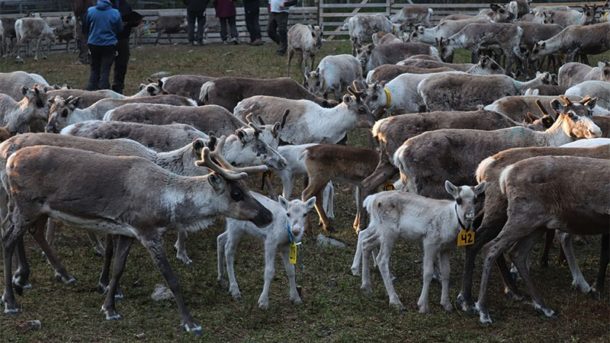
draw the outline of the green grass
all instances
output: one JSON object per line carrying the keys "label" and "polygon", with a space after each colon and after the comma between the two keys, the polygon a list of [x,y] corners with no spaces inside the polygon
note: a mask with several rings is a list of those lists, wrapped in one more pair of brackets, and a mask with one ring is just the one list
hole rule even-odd
{"label": "green grass", "polygon": [[[559,312],[558,318],[550,320],[537,315],[529,305],[503,299],[497,270],[493,271],[489,290],[491,315],[497,321],[489,327],[479,326],[477,317],[456,311],[447,315],[439,305],[440,285],[433,283],[431,287],[431,314],[418,314],[415,306],[421,287],[421,251],[419,244],[401,242],[396,246],[392,261],[392,269],[397,278],[394,285],[408,311],[400,314],[388,307],[388,300],[379,274],[373,271],[374,292],[369,297],[359,291],[360,279],[349,274],[356,236],[350,228],[355,212],[351,194],[340,183],[336,204],[335,237],[348,243],[350,248],[342,250],[320,248],[315,245],[315,236],[320,230],[313,224],[302,248],[305,269],[297,273],[297,282],[302,286],[304,305],[294,307],[288,299],[286,278],[279,262],[271,290],[269,311],[260,311],[256,305],[262,286],[263,261],[262,246],[259,242],[243,240],[236,261],[236,271],[243,298],[240,302],[233,301],[229,294],[216,284],[216,237],[222,230],[221,223],[189,237],[188,250],[195,263],[192,267],[182,266],[173,256],[174,233],[167,234],[165,245],[172,265],[179,276],[188,306],[204,329],[203,340],[213,342],[333,342],[441,341],[522,342],[559,341],[607,342],[610,338],[610,304],[608,291],[600,301],[572,290],[568,266],[557,262],[557,250],[553,250],[550,266],[544,269],[533,263],[533,276],[548,305]],[[194,339],[179,328],[179,318],[173,301],[153,302],[150,297],[154,284],[164,282],[142,247],[134,245],[121,283],[127,297],[116,305],[123,320],[107,322],[99,311],[103,298],[94,291],[102,261],[93,255],[85,235],[74,229],[65,229],[55,243],[68,269],[79,281],[71,287],[52,281],[52,272],[31,239],[27,238],[27,252],[32,264],[32,288],[18,299],[24,311],[15,317],[0,316],[0,341],[82,341],[87,342],[108,341],[117,342],[141,340],[148,341],[184,341]],[[133,50],[127,78],[127,93],[135,92],[138,84],[155,72],[198,73],[215,76],[236,75],[268,77],[285,76],[285,58],[274,56],[275,47],[268,44],[262,47],[210,45],[199,49],[183,46],[144,47]],[[76,87],[84,86],[88,73],[87,67],[73,64],[76,55],[54,54],[44,61],[17,65],[12,62],[0,62],[0,71],[25,70],[42,74],[52,83],[67,83]],[[580,265],[587,280],[594,280],[597,271],[599,243],[596,237],[587,244],[576,247]],[[460,282],[463,252],[457,248],[452,259],[451,300],[456,298]],[[323,46],[322,54],[350,53],[348,44],[337,42]],[[366,144],[365,131],[354,131],[349,140],[358,144]],[[27,330],[22,324],[35,318],[42,322],[41,330]],[[475,291],[480,273],[477,268]],[[458,59],[465,60],[465,52]]]}

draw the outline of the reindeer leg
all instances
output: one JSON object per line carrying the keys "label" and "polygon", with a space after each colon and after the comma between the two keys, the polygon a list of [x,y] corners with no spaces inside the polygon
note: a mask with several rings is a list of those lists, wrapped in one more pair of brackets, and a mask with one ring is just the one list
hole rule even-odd
{"label": "reindeer leg", "polygon": [[12,261],[15,250],[19,243],[19,240],[23,238],[23,234],[31,227],[35,228],[44,225],[46,217],[39,218],[31,224],[25,223],[19,212],[17,208],[13,210],[13,222],[7,229],[2,231],[4,274],[4,280],[5,288],[1,300],[5,304],[4,314],[14,314],[20,311],[17,304],[14,293],[16,292],[19,294],[23,291],[20,285],[14,285],[12,278]]}
{"label": "reindeer leg", "polygon": [[141,237],[140,241],[148,251],[152,259],[163,276],[174,296],[181,318],[181,324],[187,332],[192,332],[197,335],[202,334],[202,327],[196,323],[185,304],[180,287],[179,282],[172,269],[166,257],[163,247],[161,237],[156,233],[149,237]]}
{"label": "reindeer leg", "polygon": [[537,237],[539,237],[542,232],[540,231],[536,231],[520,239],[513,250],[513,260],[524,282],[527,286],[532,299],[534,308],[548,317],[554,316],[555,312],[549,308],[546,307],[531,278],[527,264],[527,258],[535,242]]}
{"label": "reindeer leg", "polygon": [[[500,255],[515,243],[525,237],[529,236],[535,229],[528,224],[527,226],[520,223],[525,222],[516,216],[518,218],[509,218],[498,236],[489,243],[490,247],[484,261],[482,273],[478,300],[475,306],[479,313],[479,319],[482,324],[488,324],[492,322],[487,307],[487,291],[492,265]],[[525,278],[523,274],[520,275]]]}
{"label": "reindeer leg", "polygon": [[174,246],[177,252],[176,254],[176,258],[181,261],[186,265],[191,265],[192,261],[188,255],[186,250],[186,246],[187,232],[181,231],[180,232],[179,230],[177,239]]}
{"label": "reindeer leg", "polygon": [[608,265],[610,260],[610,235],[604,234],[601,238],[601,246],[599,268],[597,278],[595,285],[593,288],[593,290],[601,295],[604,291],[604,287],[606,271]]}
{"label": "reindeer leg", "polygon": [[548,230],[546,233],[545,245],[544,248],[541,258],[540,263],[542,267],[548,267],[549,254],[550,250],[552,247],[555,234],[555,230]]}
{"label": "reindeer leg", "polygon": [[[47,259],[54,269],[55,273],[55,277],[57,281],[60,281],[66,284],[73,284],[77,280],[68,273],[58,257],[55,251],[49,244],[45,237],[45,230],[43,229],[41,230],[36,230],[32,235],[40,247],[43,251]],[[52,223],[52,219],[49,218],[47,221],[47,228],[50,223]]]}
{"label": "reindeer leg", "polygon": [[25,249],[24,245],[23,236],[22,236],[17,239],[16,248],[17,255],[16,258],[18,267],[13,276],[12,281],[16,291],[20,296],[22,293],[24,288],[31,288],[31,284],[29,282],[30,271],[30,267],[25,254]]}
{"label": "reindeer leg", "polygon": [[120,314],[115,310],[115,295],[117,291],[119,282],[123,272],[130,249],[134,240],[130,237],[119,235],[115,235],[113,240],[117,241],[113,264],[113,274],[108,287],[108,291],[102,309],[106,316],[106,320],[117,320],[121,318]]}
{"label": "reindeer leg", "polygon": [[583,293],[587,294],[592,290],[590,286],[585,279],[579,267],[574,254],[573,245],[573,235],[561,232],[559,236],[562,247],[565,254],[568,265],[572,275],[573,280],[572,285],[577,288]]}
{"label": "reindeer leg", "polygon": [[15,314],[19,312],[18,304],[15,299],[12,278],[12,257],[19,238],[23,233],[17,231],[22,231],[24,230],[19,230],[13,225],[5,232],[3,232],[3,246],[4,268],[4,286],[5,284],[4,292],[1,299],[4,304],[4,314]]}
{"label": "reindeer leg", "polygon": [[102,271],[98,282],[97,291],[102,294],[106,293],[109,282],[109,273],[114,253],[114,245],[115,241],[112,235],[107,235],[104,253],[104,259]]}
{"label": "reindeer leg", "polygon": [[319,218],[325,232],[329,233],[335,230],[330,226],[330,222],[324,210],[323,205],[323,189],[329,180],[317,180],[314,175],[309,181],[309,185],[304,189],[302,193],[302,198],[304,202],[315,194],[316,198],[315,208],[319,216]]}
{"label": "reindeer leg", "polygon": [[489,223],[485,222],[485,218],[494,217],[491,213],[484,217],[484,221],[476,231],[476,235],[475,244],[465,247],[465,252],[464,269],[462,275],[462,287],[460,292],[457,297],[456,302],[457,306],[461,308],[463,312],[474,312],[474,303],[472,297],[472,292],[473,276],[476,257],[480,250],[490,241],[497,236],[501,230],[502,224],[500,223]]}

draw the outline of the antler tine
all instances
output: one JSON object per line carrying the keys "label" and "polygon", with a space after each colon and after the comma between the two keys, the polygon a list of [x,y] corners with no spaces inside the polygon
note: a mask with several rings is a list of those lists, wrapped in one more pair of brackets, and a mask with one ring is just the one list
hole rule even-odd
{"label": "antler tine", "polygon": [[220,175],[224,178],[228,180],[232,180],[234,181],[242,179],[248,176],[246,173],[241,173],[226,169],[217,164],[212,160],[213,152],[210,152],[209,147],[204,147],[202,152],[202,156],[203,160],[195,162],[200,166],[205,166],[214,172]]}
{"label": "antler tine", "polygon": [[581,103],[584,104],[585,104],[593,99],[588,95],[586,96],[585,97],[581,99]]}
{"label": "antler tine", "polygon": [[288,110],[287,108],[282,117],[282,119],[280,125],[281,129],[282,128],[285,126],[287,118],[290,112],[289,108]]}
{"label": "antler tine", "polygon": [[260,134],[262,131],[262,130],[258,125],[253,122],[249,122],[248,125],[250,127],[254,130],[256,134]]}
{"label": "antler tine", "polygon": [[248,113],[245,117],[246,121],[248,124],[252,122],[252,118],[253,114],[252,113]]}
{"label": "antler tine", "polygon": [[560,95],[559,98],[563,103],[565,107],[566,106],[572,105],[572,103],[569,98],[568,99],[565,95]]}
{"label": "antler tine", "polygon": [[539,99],[538,98],[535,102],[538,108],[543,115],[549,115],[548,111],[546,110]]}

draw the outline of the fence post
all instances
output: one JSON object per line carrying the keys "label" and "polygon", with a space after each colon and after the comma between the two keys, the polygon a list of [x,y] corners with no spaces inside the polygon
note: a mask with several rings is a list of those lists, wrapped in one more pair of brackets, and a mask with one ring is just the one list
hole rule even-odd
{"label": "fence post", "polygon": [[317,18],[318,24],[320,27],[324,27],[323,18],[322,13],[323,15],[323,7],[322,9],[323,0],[315,0],[315,3],[317,7]]}
{"label": "fence post", "polygon": [[386,0],[386,16],[390,16],[391,14],[391,10],[392,0]]}

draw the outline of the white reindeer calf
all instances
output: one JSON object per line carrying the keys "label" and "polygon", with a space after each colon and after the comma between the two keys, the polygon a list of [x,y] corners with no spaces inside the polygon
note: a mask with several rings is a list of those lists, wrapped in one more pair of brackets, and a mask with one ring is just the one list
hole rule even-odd
{"label": "white reindeer calf", "polygon": [[369,258],[374,248],[380,246],[376,261],[388,293],[390,305],[405,309],[394,288],[389,268],[390,257],[394,244],[399,237],[422,241],[424,254],[423,261],[423,287],[417,304],[421,313],[429,312],[428,299],[429,284],[433,277],[435,260],[439,257],[442,291],[440,303],[446,311],[451,311],[452,307],[449,296],[450,251],[455,244],[460,228],[471,228],[475,217],[478,196],[484,192],[485,186],[484,182],[474,187],[453,185],[450,181],[445,181],[445,190],[454,197],[454,201],[428,198],[412,193],[397,191],[382,192],[367,197],[363,203],[372,218],[367,229],[359,233],[357,249],[352,266],[352,271],[355,275],[359,267],[362,267],[362,289],[367,292],[371,292]]}
{"label": "white reindeer calf", "polygon": [[289,280],[290,300],[297,305],[302,302],[296,287],[295,268],[289,257],[292,244],[300,244],[305,228],[305,224],[308,213],[313,207],[317,198],[313,197],[304,202],[298,199],[289,201],[280,195],[277,202],[255,192],[251,192],[252,196],[271,212],[274,217],[272,223],[263,228],[259,228],[246,221],[236,220],[226,217],[226,223],[225,232],[217,237],[218,281],[222,283],[227,272],[229,280],[229,290],[234,299],[240,299],[241,295],[234,271],[234,258],[239,241],[244,234],[254,236],[264,241],[265,260],[264,279],[264,286],[258,301],[259,308],[267,309],[269,305],[269,292],[270,284],[275,272],[275,254],[279,250]]}

